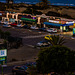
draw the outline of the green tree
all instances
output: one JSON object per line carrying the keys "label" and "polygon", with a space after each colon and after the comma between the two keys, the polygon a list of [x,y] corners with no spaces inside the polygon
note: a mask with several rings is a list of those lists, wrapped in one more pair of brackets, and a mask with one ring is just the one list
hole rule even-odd
{"label": "green tree", "polygon": [[52,46],[50,47],[40,51],[39,55],[38,56],[38,60],[36,61],[37,63],[37,68],[39,72],[46,73],[54,72],[59,74],[60,75],[68,75],[68,72],[71,73],[74,71],[75,71],[75,51],[72,51],[68,48],[63,46]]}
{"label": "green tree", "polygon": [[62,44],[66,43],[65,38],[63,37],[58,36],[60,35],[51,35],[51,38],[53,38],[49,40],[52,45],[64,45]]}

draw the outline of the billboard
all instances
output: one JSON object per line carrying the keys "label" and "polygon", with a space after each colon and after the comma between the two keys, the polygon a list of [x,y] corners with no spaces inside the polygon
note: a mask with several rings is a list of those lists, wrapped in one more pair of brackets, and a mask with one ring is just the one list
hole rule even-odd
{"label": "billboard", "polygon": [[7,55],[7,50],[5,49],[1,50],[0,51],[0,57],[8,56]]}
{"label": "billboard", "polygon": [[6,64],[7,58],[7,49],[4,49],[0,50],[0,65],[2,61],[5,61]]}

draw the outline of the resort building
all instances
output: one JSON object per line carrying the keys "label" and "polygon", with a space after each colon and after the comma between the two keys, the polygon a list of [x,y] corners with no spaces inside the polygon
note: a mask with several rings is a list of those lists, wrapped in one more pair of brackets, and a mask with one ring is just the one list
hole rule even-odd
{"label": "resort building", "polygon": [[16,23],[18,24],[19,23],[23,23],[21,24],[26,25],[33,26],[31,25],[35,26],[34,25],[39,27],[40,28],[44,28],[42,27],[49,28],[55,28],[60,29],[61,33],[63,31],[67,31],[72,30],[75,26],[75,21],[71,19],[66,19],[58,17],[50,16],[46,16],[45,14],[39,15],[34,16],[30,14],[20,13],[10,12],[6,12],[4,13],[3,11],[1,14],[0,12],[0,17],[2,17],[2,22]]}
{"label": "resort building", "polygon": [[21,13],[17,13],[13,12],[14,13],[11,12],[7,12],[6,15],[6,17],[2,17],[2,21],[4,22],[8,21],[9,22],[16,22],[14,21],[18,22],[18,15]]}

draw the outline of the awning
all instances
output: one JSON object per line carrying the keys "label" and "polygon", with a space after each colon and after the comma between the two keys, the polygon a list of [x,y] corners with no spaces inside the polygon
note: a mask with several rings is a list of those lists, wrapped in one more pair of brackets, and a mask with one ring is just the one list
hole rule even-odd
{"label": "awning", "polygon": [[64,24],[60,26],[71,26],[75,23],[70,23],[68,24]]}
{"label": "awning", "polygon": [[21,20],[31,22],[36,22],[36,19],[32,19],[26,18],[21,18]]}
{"label": "awning", "polygon": [[51,23],[49,22],[44,22],[44,24],[48,25],[57,26],[58,26],[58,27],[62,25],[62,24]]}

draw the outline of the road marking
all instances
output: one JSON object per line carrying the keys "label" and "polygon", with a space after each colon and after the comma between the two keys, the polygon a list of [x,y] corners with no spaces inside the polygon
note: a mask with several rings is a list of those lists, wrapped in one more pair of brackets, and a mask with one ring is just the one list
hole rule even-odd
{"label": "road marking", "polygon": [[41,35],[35,36],[31,36],[21,37],[24,38],[33,38],[44,37],[47,35],[50,35],[48,34],[44,34],[46,35]]}
{"label": "road marking", "polygon": [[24,44],[30,47],[34,48],[34,46],[32,45]]}

